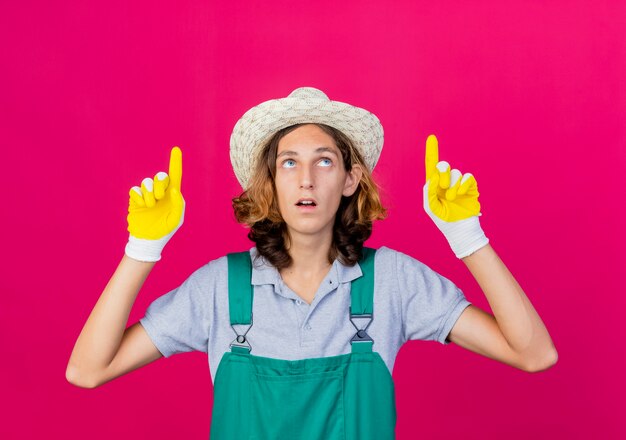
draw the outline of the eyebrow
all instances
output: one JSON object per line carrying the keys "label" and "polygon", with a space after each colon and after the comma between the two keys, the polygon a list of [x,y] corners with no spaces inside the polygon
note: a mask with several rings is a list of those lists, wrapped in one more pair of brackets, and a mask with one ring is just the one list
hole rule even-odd
{"label": "eyebrow", "polygon": [[[333,154],[338,157],[338,154],[332,149],[328,147],[320,147],[315,150],[316,153],[325,152],[327,152]],[[286,150],[277,155],[277,158],[284,156],[290,155],[291,156],[298,156],[298,153],[290,150]]]}

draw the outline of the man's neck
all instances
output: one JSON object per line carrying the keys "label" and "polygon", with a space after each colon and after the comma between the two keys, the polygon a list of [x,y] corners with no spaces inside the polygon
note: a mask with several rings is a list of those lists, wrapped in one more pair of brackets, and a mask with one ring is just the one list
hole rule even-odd
{"label": "man's neck", "polygon": [[282,270],[281,274],[306,278],[313,278],[318,277],[321,273],[326,274],[332,265],[328,260],[328,255],[332,239],[330,235],[322,239],[318,236],[299,236],[291,237],[288,251],[292,259],[292,263],[289,267]]}

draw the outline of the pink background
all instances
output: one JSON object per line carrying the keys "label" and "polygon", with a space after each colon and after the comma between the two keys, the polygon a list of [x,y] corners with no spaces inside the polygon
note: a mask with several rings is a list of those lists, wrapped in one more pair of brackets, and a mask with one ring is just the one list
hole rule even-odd
{"label": "pink background", "polygon": [[484,294],[421,207],[425,140],[430,133],[438,135],[441,159],[476,176],[481,196],[483,229],[546,323],[560,355],[556,367],[538,374],[528,374],[458,347],[423,341],[406,344],[399,353],[394,371],[398,410],[397,438],[475,439],[624,438],[625,359],[623,338],[625,245],[623,180],[626,169],[626,8],[623,2],[416,2],[264,2],[182,2],[154,7],[154,2],[59,3],[21,1],[0,5],[2,53],[0,119],[4,182],[1,229],[4,233],[0,304],[1,438],[207,438],[213,394],[206,354],[195,352],[159,361],[92,391],[66,383],[65,368],[76,338],[123,253],[126,240],[127,191],[144,178],[166,168],[171,146],[180,145],[184,155],[183,193],[187,201],[186,220],[141,291],[129,318],[129,326],[140,318],[151,301],[183,282],[199,266],[230,251],[249,249],[246,230],[234,221],[230,201],[239,191],[228,157],[229,135],[236,121],[249,107],[304,86],[319,87],[333,99],[364,107],[377,115],[385,128],[385,146],[375,174],[384,190],[383,197],[391,216],[376,225],[369,246],[387,246],[408,253],[454,281],[475,305],[490,311]]}

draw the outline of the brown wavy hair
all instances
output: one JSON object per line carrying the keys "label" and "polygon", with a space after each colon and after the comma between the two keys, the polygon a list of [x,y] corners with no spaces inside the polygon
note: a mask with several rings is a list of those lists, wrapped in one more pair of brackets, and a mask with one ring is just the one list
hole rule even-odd
{"label": "brown wavy hair", "polygon": [[[287,134],[304,124],[297,124],[282,129],[266,142],[259,155],[248,189],[242,192],[239,196],[232,199],[232,204],[236,220],[251,229],[247,238],[256,243],[257,252],[279,270],[289,267],[293,261],[285,246],[288,235],[287,226],[279,211],[275,188],[276,162],[279,141]],[[363,171],[359,184],[354,194],[348,197],[342,196],[335,219],[332,242],[327,259],[331,265],[336,258],[346,265],[353,266],[362,256],[363,243],[371,236],[373,221],[387,218],[387,209],[382,206],[379,194],[379,189],[363,159],[351,140],[342,132],[328,125],[315,123],[316,125],[333,138],[342,156],[345,170],[350,173],[353,164],[359,164]]]}

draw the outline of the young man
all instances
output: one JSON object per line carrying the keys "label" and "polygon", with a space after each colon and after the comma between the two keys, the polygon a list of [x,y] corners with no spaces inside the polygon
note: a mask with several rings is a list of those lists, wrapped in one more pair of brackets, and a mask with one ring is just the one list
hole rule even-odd
{"label": "young man", "polygon": [[182,153],[176,146],[171,154],[169,175],[163,172],[131,189],[128,221],[130,234],[124,257],[81,332],[68,365],[67,380],[84,388],[98,386],[164,356],[197,349],[208,353],[215,394],[210,438],[393,439],[396,416],[392,372],[395,356],[403,343],[417,338],[452,343],[527,371],[539,371],[556,363],[556,352],[548,333],[527,297],[488,243],[479,223],[480,209],[476,179],[439,161],[435,136],[427,138],[424,209],[446,237],[456,256],[464,261],[487,296],[496,317],[471,305],[457,286],[412,257],[386,247],[375,250],[362,246],[371,234],[373,221],[386,217],[371,173],[383,147],[383,130],[377,117],[364,109],[329,99],[321,90],[305,87],[294,90],[288,97],[264,102],[246,112],[235,126],[231,139],[231,162],[244,193],[232,200],[237,220],[249,227],[254,248],[215,259],[194,272],[180,287],[153,301],[141,321],[125,330],[126,320],[138,291],[168,241],[183,223],[186,204],[181,193]]}

